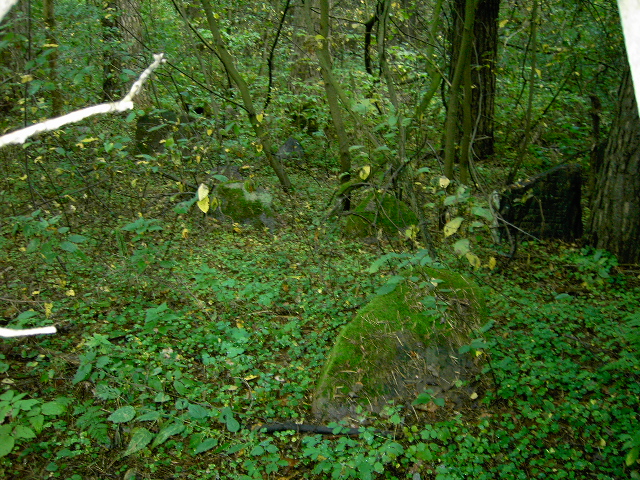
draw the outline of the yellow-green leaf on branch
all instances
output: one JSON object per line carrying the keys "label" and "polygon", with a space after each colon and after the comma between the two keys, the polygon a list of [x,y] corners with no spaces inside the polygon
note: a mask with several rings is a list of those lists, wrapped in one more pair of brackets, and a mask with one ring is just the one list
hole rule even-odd
{"label": "yellow-green leaf on branch", "polygon": [[367,165],[361,168],[359,172],[359,176],[363,181],[367,179],[369,177],[371,170],[371,166]]}
{"label": "yellow-green leaf on branch", "polygon": [[209,192],[209,188],[204,184],[200,184],[200,185],[197,191],[198,201],[201,201],[208,197]]}
{"label": "yellow-green leaf on branch", "polygon": [[465,255],[471,265],[475,268],[480,268],[481,264],[481,262],[480,258],[476,255],[470,252],[469,252]]}
{"label": "yellow-green leaf on branch", "polygon": [[209,197],[205,197],[204,199],[198,201],[197,204],[200,209],[203,213],[207,213],[209,211],[210,205]]}
{"label": "yellow-green leaf on branch", "polygon": [[447,222],[443,229],[444,231],[445,238],[450,236],[456,233],[464,219],[462,218],[464,217],[457,217]]}

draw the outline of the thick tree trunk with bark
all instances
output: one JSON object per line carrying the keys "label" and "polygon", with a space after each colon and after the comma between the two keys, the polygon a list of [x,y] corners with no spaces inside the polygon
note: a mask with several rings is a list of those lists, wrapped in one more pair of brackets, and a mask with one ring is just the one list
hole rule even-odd
{"label": "thick tree trunk with bark", "polygon": [[592,215],[589,226],[590,242],[594,247],[608,250],[616,255],[621,263],[640,263],[640,120],[634,94],[634,87],[628,70],[623,79],[619,94],[616,118],[613,124],[601,167],[596,173],[596,184],[591,207]]}
{"label": "thick tree trunk with bark", "polygon": [[[481,161],[494,154],[494,112],[496,84],[495,64],[497,59],[498,37],[498,19],[500,0],[479,0],[475,15],[473,27],[473,43],[470,54],[472,91],[471,98],[472,143],[473,157]],[[463,29],[466,13],[467,0],[453,0],[453,21],[451,37],[451,69],[450,76],[454,77],[463,35]],[[460,118],[459,125],[463,124],[464,120]]]}

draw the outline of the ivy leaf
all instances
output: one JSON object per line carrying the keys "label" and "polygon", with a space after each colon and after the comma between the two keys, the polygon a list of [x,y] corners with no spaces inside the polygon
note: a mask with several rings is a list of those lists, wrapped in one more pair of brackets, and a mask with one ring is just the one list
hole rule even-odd
{"label": "ivy leaf", "polygon": [[214,438],[208,438],[200,443],[196,448],[194,454],[197,454],[202,453],[209,450],[214,447],[218,445],[218,440]]}
{"label": "ivy leaf", "polygon": [[228,430],[233,433],[239,431],[240,427],[239,422],[233,417],[233,413],[230,407],[226,407],[221,410],[220,416],[220,420],[226,424]]}
{"label": "ivy leaf", "polygon": [[185,429],[185,425],[181,422],[174,422],[164,428],[158,433],[151,446],[152,449],[163,443],[170,437],[177,434],[181,433]]}
{"label": "ivy leaf", "polygon": [[118,409],[111,414],[111,415],[106,419],[115,423],[123,423],[127,422],[131,420],[135,417],[136,410],[133,406],[125,406]]}
{"label": "ivy leaf", "polygon": [[201,419],[205,418],[209,416],[210,412],[209,410],[199,405],[193,404],[189,404],[188,410],[189,414],[190,417],[194,419]]}
{"label": "ivy leaf", "polygon": [[145,428],[139,427],[133,430],[133,434],[128,446],[126,450],[123,454],[123,456],[127,456],[137,452],[143,449],[150,443],[154,436],[155,435]]}

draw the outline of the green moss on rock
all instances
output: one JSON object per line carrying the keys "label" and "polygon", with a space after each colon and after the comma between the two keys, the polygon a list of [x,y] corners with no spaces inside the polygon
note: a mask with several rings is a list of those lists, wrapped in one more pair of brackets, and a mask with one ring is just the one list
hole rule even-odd
{"label": "green moss on rock", "polygon": [[251,224],[262,224],[270,228],[275,228],[275,221],[272,206],[272,197],[270,193],[262,189],[255,189],[250,186],[248,188],[247,182],[229,182],[218,185],[216,189],[216,195],[220,202],[219,210],[223,218],[226,218],[238,223]]}
{"label": "green moss on rock", "polygon": [[391,399],[399,403],[409,403],[430,384],[436,393],[453,398],[455,382],[477,374],[474,359],[458,354],[459,346],[469,344],[486,317],[486,307],[481,289],[461,275],[450,271],[423,267],[411,271],[408,279],[391,292],[375,298],[359,312],[353,320],[343,328],[328,358],[316,388],[313,408],[315,415],[322,420],[339,420],[354,413],[358,405],[377,412]]}
{"label": "green moss on rock", "polygon": [[403,231],[411,225],[417,225],[417,219],[415,213],[403,202],[392,195],[385,193],[370,192],[356,207],[353,211],[347,218],[345,229],[346,233],[359,237],[364,237],[376,235],[377,231],[381,229],[388,235],[396,236],[399,231]]}

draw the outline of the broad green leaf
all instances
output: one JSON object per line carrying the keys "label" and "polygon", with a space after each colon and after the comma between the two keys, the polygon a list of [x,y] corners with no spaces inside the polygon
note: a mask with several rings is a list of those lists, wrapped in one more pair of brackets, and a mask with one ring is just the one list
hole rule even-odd
{"label": "broad green leaf", "polygon": [[640,447],[636,447],[632,449],[631,449],[628,454],[625,460],[626,466],[630,466],[634,464],[638,458],[640,454]]}
{"label": "broad green leaf", "polygon": [[12,450],[15,444],[15,439],[10,435],[0,435],[0,457],[3,457],[9,454]]}
{"label": "broad green leaf", "polygon": [[197,454],[205,452],[218,445],[218,440],[214,438],[208,438],[200,443],[196,448],[194,454]]}
{"label": "broad green leaf", "polygon": [[449,206],[453,205],[457,203],[459,199],[458,195],[451,195],[446,197],[443,203],[444,206]]}
{"label": "broad green leaf", "polygon": [[27,411],[31,410],[34,406],[40,403],[40,400],[36,399],[25,399],[27,400],[22,400],[15,402],[14,401],[13,407],[17,410]]}
{"label": "broad green leaf", "polygon": [[188,410],[189,414],[190,417],[196,419],[202,419],[208,417],[210,414],[210,410],[207,409],[199,405],[193,404],[189,404]]}
{"label": "broad green leaf", "polygon": [[92,370],[93,366],[90,362],[79,366],[77,371],[72,381],[74,385],[84,380],[88,377]]}
{"label": "broad green leaf", "polygon": [[470,241],[467,239],[459,239],[453,246],[454,251],[457,255],[461,256],[467,254],[470,250]]}
{"label": "broad green leaf", "polygon": [[106,419],[115,423],[122,423],[127,422],[131,420],[135,417],[136,412],[134,406],[125,406],[118,409],[111,414],[111,415]]}
{"label": "broad green leaf", "polygon": [[145,428],[139,427],[133,430],[132,436],[128,446],[126,450],[123,454],[123,456],[127,456],[137,452],[143,449],[150,443],[154,436],[155,435]]}
{"label": "broad green leaf", "polygon": [[233,417],[233,413],[230,407],[224,407],[220,414],[220,420],[226,424],[228,430],[233,433],[237,432],[240,428],[239,422]]}
{"label": "broad green leaf", "polygon": [[181,395],[185,395],[189,392],[188,391],[184,384],[180,381],[176,379],[173,383],[173,385],[176,391]]}
{"label": "broad green leaf", "polygon": [[167,426],[160,430],[153,442],[151,448],[154,448],[159,445],[163,443],[170,437],[177,434],[181,433],[185,429],[185,425],[180,422],[176,422]]}
{"label": "broad green leaf", "polygon": [[31,439],[36,437],[35,432],[29,427],[22,425],[17,425],[12,432],[14,439]]}
{"label": "broad green leaf", "polygon": [[397,275],[393,276],[387,280],[386,284],[381,287],[376,291],[376,295],[385,295],[395,290],[396,287],[401,283],[405,281],[405,277]]}
{"label": "broad green leaf", "polygon": [[15,390],[8,390],[0,396],[0,401],[11,401],[13,398],[16,392]]}
{"label": "broad green leaf", "polygon": [[456,233],[464,219],[461,217],[457,217],[447,222],[447,223],[444,227],[444,233],[445,237],[448,237]]}
{"label": "broad green leaf", "polygon": [[160,412],[154,410],[148,412],[141,415],[136,418],[136,421],[155,421],[159,419],[161,417]]}
{"label": "broad green leaf", "polygon": [[28,418],[31,425],[36,433],[40,433],[42,430],[44,423],[44,415],[36,415]]}
{"label": "broad green leaf", "polygon": [[77,252],[78,248],[76,244],[68,241],[64,241],[60,243],[60,248],[65,251],[72,253]]}
{"label": "broad green leaf", "polygon": [[154,398],[154,402],[158,403],[162,403],[170,400],[171,398],[170,396],[165,393],[161,392],[159,392]]}
{"label": "broad green leaf", "polygon": [[71,242],[76,243],[81,243],[87,240],[87,237],[77,234],[72,234],[68,236],[68,240]]}
{"label": "broad green leaf", "polygon": [[60,415],[66,411],[66,406],[54,400],[46,403],[42,405],[41,410],[42,414],[47,415]]}
{"label": "broad green leaf", "polygon": [[476,215],[484,218],[489,221],[493,221],[493,215],[489,209],[481,207],[473,207],[471,210],[472,213]]}

